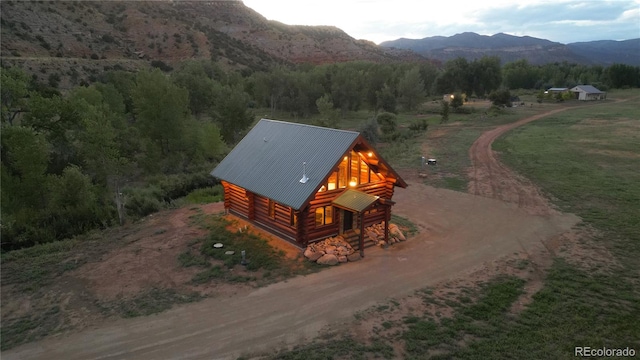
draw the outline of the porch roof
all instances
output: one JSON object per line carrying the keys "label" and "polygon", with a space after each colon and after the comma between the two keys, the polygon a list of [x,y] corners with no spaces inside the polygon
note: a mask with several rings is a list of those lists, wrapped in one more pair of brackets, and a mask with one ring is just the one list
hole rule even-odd
{"label": "porch roof", "polygon": [[366,210],[377,201],[378,201],[379,197],[362,192],[357,190],[347,189],[342,194],[332,201],[332,204],[335,206],[360,213]]}

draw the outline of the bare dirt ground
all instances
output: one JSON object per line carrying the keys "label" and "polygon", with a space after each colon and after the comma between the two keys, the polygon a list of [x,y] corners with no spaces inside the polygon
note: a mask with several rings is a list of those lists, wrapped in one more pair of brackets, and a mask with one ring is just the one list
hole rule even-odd
{"label": "bare dirt ground", "polygon": [[475,141],[469,150],[469,156],[472,162],[468,175],[470,179],[467,191],[471,194],[479,195],[517,204],[521,208],[534,215],[544,215],[556,213],[548,200],[541,193],[539,188],[529,180],[514,173],[511,169],[500,163],[491,147],[494,140],[505,133],[517,127],[544,117],[564,111],[569,108],[560,108],[554,110],[523,119],[516,122],[500,126],[484,133]]}

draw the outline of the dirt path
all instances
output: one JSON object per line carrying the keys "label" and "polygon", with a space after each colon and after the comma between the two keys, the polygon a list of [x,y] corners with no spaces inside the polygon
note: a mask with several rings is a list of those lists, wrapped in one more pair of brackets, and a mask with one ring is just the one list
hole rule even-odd
{"label": "dirt path", "polygon": [[537,186],[527,179],[518,175],[498,161],[492,147],[493,141],[505,133],[515,128],[536,120],[565,111],[570,108],[560,108],[523,119],[516,122],[504,125],[483,133],[473,144],[468,151],[472,164],[468,174],[470,179],[467,191],[472,194],[488,197],[516,204],[531,214],[542,215],[557,213]]}
{"label": "dirt path", "polygon": [[352,321],[354,312],[365,309],[389,298],[405,296],[420,288],[467,274],[486,263],[517,252],[531,252],[543,241],[564,232],[579,220],[569,215],[535,216],[502,201],[441,189],[435,189],[418,183],[397,191],[395,212],[409,218],[420,227],[420,233],[408,241],[386,249],[372,248],[363,261],[328,269],[322,272],[257,289],[244,290],[235,295],[223,296],[180,307],[154,316],[115,320],[84,332],[53,337],[3,352],[2,359],[156,359],[160,358],[207,359],[231,359],[248,352],[263,351],[276,346],[290,345],[313,338],[326,326]]}
{"label": "dirt path", "polygon": [[368,250],[364,260],[262,288],[243,290],[234,295],[227,295],[180,307],[154,316],[116,320],[84,332],[59,336],[28,344],[3,352],[3,359],[147,359],[170,358],[195,359],[228,359],[277,347],[288,346],[314,338],[323,328],[352,322],[354,313],[393,297],[406,296],[421,288],[470,274],[498,260],[518,254],[543,254],[546,250],[544,244],[556,239],[580,221],[576,216],[556,212],[533,184],[517,176],[497,160],[490,144],[503,133],[518,126],[566,110],[558,109],[488,131],[475,142],[470,150],[473,167],[469,194],[428,187],[418,182],[396,192],[394,212],[409,218],[421,231],[408,241],[386,249],[375,248]]}

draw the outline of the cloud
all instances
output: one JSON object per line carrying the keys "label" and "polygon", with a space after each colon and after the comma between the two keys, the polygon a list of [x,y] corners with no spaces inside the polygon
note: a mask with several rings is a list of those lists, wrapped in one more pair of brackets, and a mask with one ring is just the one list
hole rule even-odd
{"label": "cloud", "polygon": [[520,36],[527,35],[564,43],[608,39],[620,40],[640,37],[640,0],[601,1],[551,0],[498,0],[486,1],[468,0],[427,2],[423,0],[336,0],[314,1],[286,0],[244,0],[245,4],[268,18],[291,24],[318,25],[335,25],[355,38],[371,40],[378,43],[399,38],[421,38],[439,35],[448,36],[467,31],[488,35],[502,32]]}

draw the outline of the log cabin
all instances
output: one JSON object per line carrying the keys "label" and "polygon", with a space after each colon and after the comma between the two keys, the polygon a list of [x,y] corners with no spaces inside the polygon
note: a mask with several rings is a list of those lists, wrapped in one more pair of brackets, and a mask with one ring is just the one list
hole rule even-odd
{"label": "log cabin", "polygon": [[243,218],[282,238],[301,246],[332,236],[347,233],[358,233],[361,256],[363,255],[364,227],[385,221],[385,240],[388,240],[388,229],[395,186],[406,188],[407,184],[358,132],[341,130],[266,119],[261,119],[210,174],[220,180],[224,189],[224,206],[226,211]]}

